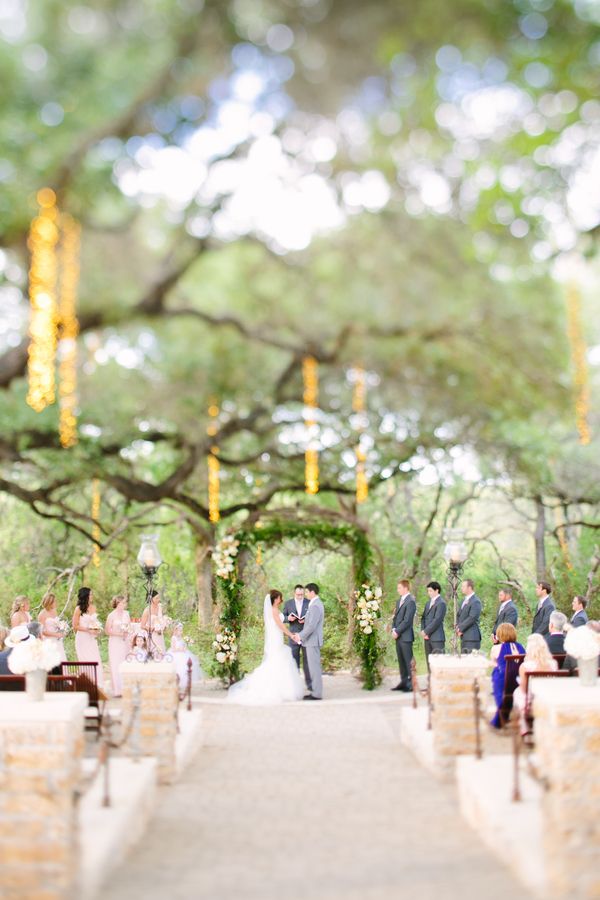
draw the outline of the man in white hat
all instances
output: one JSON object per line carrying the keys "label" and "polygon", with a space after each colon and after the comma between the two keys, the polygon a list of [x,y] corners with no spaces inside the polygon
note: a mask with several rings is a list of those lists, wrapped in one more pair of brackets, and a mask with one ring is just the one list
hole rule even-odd
{"label": "man in white hat", "polygon": [[12,628],[8,636],[5,641],[5,645],[6,649],[0,652],[0,675],[13,675],[8,666],[8,658],[14,647],[18,644],[26,640],[33,639],[26,624],[22,624]]}

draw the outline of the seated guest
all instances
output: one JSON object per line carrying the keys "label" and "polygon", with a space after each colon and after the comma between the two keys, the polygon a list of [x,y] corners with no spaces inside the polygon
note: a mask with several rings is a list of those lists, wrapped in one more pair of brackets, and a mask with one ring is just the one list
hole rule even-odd
{"label": "seated guest", "polygon": [[527,680],[530,673],[538,671],[555,671],[559,668],[557,662],[553,657],[544,638],[541,634],[533,633],[528,638],[525,658],[519,669],[519,685],[515,690],[513,696],[513,707],[519,712],[521,735],[527,734],[527,724],[525,718],[527,694]]}
{"label": "seated guest", "polygon": [[572,602],[573,616],[571,617],[570,624],[574,627],[580,627],[584,625],[588,622],[588,617],[586,611],[587,603],[587,599],[580,595],[575,595]]}
{"label": "seated guest", "polygon": [[19,643],[30,638],[30,634],[27,625],[23,624],[12,628],[5,640],[5,648],[0,653],[0,675],[11,675],[15,674],[10,669],[8,665],[8,658],[14,647]]}
{"label": "seated guest", "polygon": [[496,633],[497,643],[492,647],[491,656],[495,661],[495,666],[492,672],[492,688],[496,706],[496,712],[490,723],[493,727],[500,728],[502,724],[500,713],[503,700],[506,664],[505,656],[525,653],[523,646],[517,642],[517,632],[515,626],[509,623],[501,623],[497,628]]}
{"label": "seated guest", "polygon": [[550,614],[549,623],[549,632],[545,637],[546,642],[552,654],[559,654],[564,652],[564,629],[567,622],[567,617],[561,612],[556,610]]}

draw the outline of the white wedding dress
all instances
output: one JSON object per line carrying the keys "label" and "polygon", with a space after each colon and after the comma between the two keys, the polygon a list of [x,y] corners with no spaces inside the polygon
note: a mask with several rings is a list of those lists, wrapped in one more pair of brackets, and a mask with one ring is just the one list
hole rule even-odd
{"label": "white wedding dress", "polygon": [[[266,595],[263,613],[265,629],[264,655],[260,666],[229,689],[227,698],[229,702],[245,705],[272,705],[301,699],[304,692],[304,685],[290,648],[284,641],[284,633],[279,629],[274,621],[270,596]],[[279,614],[282,621],[283,615]]]}

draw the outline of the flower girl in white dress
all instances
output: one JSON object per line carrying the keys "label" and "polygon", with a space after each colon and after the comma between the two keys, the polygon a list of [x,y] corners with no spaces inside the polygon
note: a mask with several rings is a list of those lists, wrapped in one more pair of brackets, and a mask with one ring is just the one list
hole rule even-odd
{"label": "flower girl in white dress", "polygon": [[205,677],[201,669],[198,658],[188,650],[187,643],[183,636],[183,624],[179,621],[174,628],[170,644],[170,653],[173,658],[180,681],[180,688],[182,689],[187,685],[188,669],[188,660],[192,660],[192,682],[196,682]]}

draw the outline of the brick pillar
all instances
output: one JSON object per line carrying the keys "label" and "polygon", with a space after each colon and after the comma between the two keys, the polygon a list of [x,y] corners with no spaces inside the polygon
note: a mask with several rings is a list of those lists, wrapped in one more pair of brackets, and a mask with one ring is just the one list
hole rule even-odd
{"label": "brick pillar", "polygon": [[[480,683],[482,710],[484,710],[490,689],[489,673],[491,666],[490,661],[484,657],[472,655],[458,657],[446,655],[431,655],[429,659],[431,670],[433,747],[436,763],[441,768],[441,774],[447,774],[452,770],[455,756],[466,754],[474,754],[476,744],[475,731],[473,685],[475,678]],[[481,723],[482,741],[485,729],[485,719]]]}
{"label": "brick pillar", "polygon": [[563,679],[532,679],[535,745],[539,773],[544,779],[547,787],[542,796],[542,812],[545,865],[547,871],[550,896],[576,898],[600,897],[600,871],[598,867],[598,848],[600,844],[600,818],[598,814],[600,795],[600,686],[592,687],[581,686],[578,678]]}
{"label": "brick pillar", "polygon": [[176,717],[178,702],[178,689],[176,672],[174,664],[166,661],[145,663],[135,662],[126,662],[121,665],[123,688],[122,706],[124,725],[128,723],[131,713],[134,692],[139,685],[140,710],[127,743],[127,750],[131,756],[138,752],[142,755],[156,757],[158,762],[158,778],[160,783],[170,783],[175,778],[175,743],[177,731]]}
{"label": "brick pillar", "polygon": [[79,781],[84,742],[84,713],[88,699],[86,694],[47,693],[43,702],[32,702],[22,693],[1,692],[0,697],[0,896],[5,900],[64,900],[72,895],[78,868],[75,792]]}

